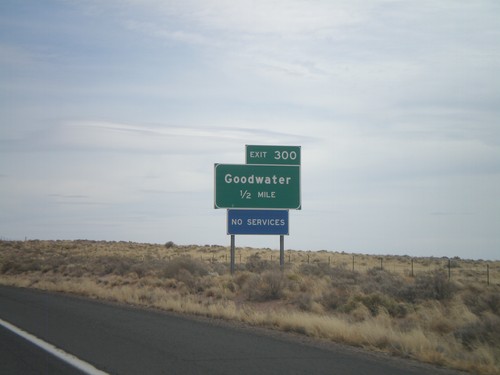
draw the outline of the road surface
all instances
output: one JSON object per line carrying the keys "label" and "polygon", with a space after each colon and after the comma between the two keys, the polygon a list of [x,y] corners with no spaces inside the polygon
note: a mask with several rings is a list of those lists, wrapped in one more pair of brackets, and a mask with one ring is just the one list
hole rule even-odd
{"label": "road surface", "polygon": [[[458,374],[451,371],[378,354],[373,354],[339,345],[317,345],[283,334],[272,334],[205,319],[195,319],[174,314],[137,308],[76,297],[27,289],[0,286],[0,319],[72,355],[109,374],[201,374],[205,375],[218,374],[238,375],[253,374],[311,374],[360,375],[433,374],[437,375]],[[0,325],[0,374],[77,374],[82,373],[28,342]]]}

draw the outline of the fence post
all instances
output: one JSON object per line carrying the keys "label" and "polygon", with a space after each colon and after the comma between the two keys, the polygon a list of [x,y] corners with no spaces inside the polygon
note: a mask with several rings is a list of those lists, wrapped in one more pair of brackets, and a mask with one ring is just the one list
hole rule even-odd
{"label": "fence post", "polygon": [[448,258],[448,278],[450,281],[451,277],[451,260],[452,259]]}
{"label": "fence post", "polygon": [[352,259],[352,270],[354,273],[355,267],[355,257],[353,254]]}
{"label": "fence post", "polygon": [[411,277],[414,277],[414,260],[412,257],[411,262]]}
{"label": "fence post", "polygon": [[487,264],[487,285],[490,285],[490,275],[489,268],[489,264]]}
{"label": "fence post", "polygon": [[383,259],[381,256],[380,261],[380,269],[383,270]]}

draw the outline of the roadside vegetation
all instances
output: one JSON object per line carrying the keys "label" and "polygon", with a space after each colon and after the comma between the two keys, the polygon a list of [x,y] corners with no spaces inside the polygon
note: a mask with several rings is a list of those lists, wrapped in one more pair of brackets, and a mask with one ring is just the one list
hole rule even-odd
{"label": "roadside vegetation", "polygon": [[178,312],[236,321],[343,343],[479,374],[500,374],[500,281],[497,276],[500,263],[455,259],[446,261],[437,258],[381,257],[330,252],[304,252],[287,250],[285,258],[287,262],[282,272],[279,267],[279,252],[268,249],[236,248],[236,273],[230,276],[228,265],[228,248],[214,245],[196,246],[177,246],[171,240],[163,245],[94,241],[0,241],[0,284],[34,288],[68,293]]}

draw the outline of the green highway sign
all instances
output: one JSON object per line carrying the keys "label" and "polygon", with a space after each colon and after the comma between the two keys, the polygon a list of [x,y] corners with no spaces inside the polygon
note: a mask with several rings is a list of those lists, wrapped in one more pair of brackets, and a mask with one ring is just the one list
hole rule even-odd
{"label": "green highway sign", "polygon": [[246,164],[262,164],[285,165],[301,165],[301,146],[285,146],[263,145],[246,145]]}
{"label": "green highway sign", "polygon": [[300,182],[300,166],[296,165],[262,165],[240,164],[215,164],[215,208],[251,208],[260,209],[264,208],[269,209],[301,209]]}

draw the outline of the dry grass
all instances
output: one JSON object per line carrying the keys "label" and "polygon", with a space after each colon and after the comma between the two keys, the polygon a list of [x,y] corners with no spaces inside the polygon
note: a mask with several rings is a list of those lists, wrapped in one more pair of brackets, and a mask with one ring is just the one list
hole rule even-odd
{"label": "dry grass", "polygon": [[140,244],[124,242],[64,241],[34,241],[18,242],[0,241],[0,283],[77,294],[90,297],[179,312],[237,321],[344,343],[480,374],[496,374],[500,372],[500,287],[498,279],[498,262],[490,262],[490,286],[485,283],[486,262],[453,259],[453,263],[436,257],[413,259],[413,277],[411,277],[411,258],[405,257],[379,257],[354,254],[354,271],[352,254],[321,252],[317,253],[287,251],[285,272],[279,272],[278,253],[267,249],[237,249],[237,273],[233,276],[228,274],[227,257],[228,249],[220,246],[177,246],[171,242],[164,245]]}

